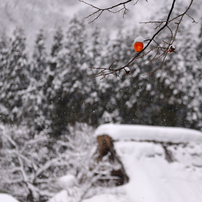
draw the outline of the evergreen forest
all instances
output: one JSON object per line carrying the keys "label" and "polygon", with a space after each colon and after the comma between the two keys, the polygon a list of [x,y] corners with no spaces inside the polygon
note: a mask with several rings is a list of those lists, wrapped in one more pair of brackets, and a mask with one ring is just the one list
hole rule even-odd
{"label": "evergreen forest", "polygon": [[[115,123],[186,127],[201,130],[202,126],[201,118],[202,116],[201,80],[202,50],[202,34],[195,38],[192,33],[186,34],[181,30],[178,35],[177,42],[177,53],[170,54],[166,60],[162,70],[158,71],[153,78],[145,75],[149,71],[159,64],[157,60],[153,63],[149,63],[151,55],[147,55],[137,61],[131,69],[130,75],[126,75],[124,71],[116,75],[110,75],[103,79],[93,77],[96,71],[88,67],[103,67],[112,63],[115,59],[119,59],[119,64],[127,62],[134,53],[132,46],[134,38],[138,33],[132,30],[126,34],[120,31],[117,35],[115,39],[112,40],[98,28],[94,28],[90,33],[85,29],[85,25],[74,18],[70,23],[67,30],[57,29],[55,33],[51,50],[46,50],[46,37],[43,30],[40,30],[36,38],[33,52],[30,56],[26,48],[26,37],[22,29],[17,28],[14,32],[12,37],[8,38],[5,34],[1,37],[0,46],[0,119],[2,123],[18,125],[28,125],[32,134],[38,133],[44,130],[49,134],[57,137],[63,132],[68,124],[74,125],[77,122],[86,123],[95,127],[102,123],[109,122]],[[113,67],[116,68],[116,62]]]}

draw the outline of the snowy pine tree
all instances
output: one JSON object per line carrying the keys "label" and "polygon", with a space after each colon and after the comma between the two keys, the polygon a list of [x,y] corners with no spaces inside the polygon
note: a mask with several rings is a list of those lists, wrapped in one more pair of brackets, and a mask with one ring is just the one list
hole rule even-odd
{"label": "snowy pine tree", "polygon": [[46,88],[45,83],[47,82],[47,78],[48,60],[45,45],[45,38],[43,30],[40,30],[39,34],[37,35],[34,50],[30,71],[31,76],[32,74],[30,85],[26,95],[26,100],[25,109],[27,113],[27,122],[31,128],[32,126],[34,131],[40,131],[48,127],[49,124],[47,118],[48,108],[47,110],[48,105],[46,95]]}
{"label": "snowy pine tree", "polygon": [[25,37],[22,29],[17,29],[14,31],[14,35],[12,41],[11,39],[11,44],[8,57],[6,55],[7,60],[8,61],[3,63],[4,69],[4,78],[3,84],[1,89],[2,93],[1,95],[3,104],[7,110],[8,112],[7,122],[15,123],[19,123],[22,119],[23,115],[21,110],[23,105],[23,96],[22,96],[29,85],[30,80],[29,73],[29,66],[27,58],[25,46],[26,46],[25,41]]}
{"label": "snowy pine tree", "polygon": [[53,88],[56,94],[53,97],[54,106],[52,112],[52,122],[55,134],[60,134],[66,127],[67,123],[74,123],[77,121],[86,121],[85,116],[85,98],[89,95],[90,91],[90,85],[88,85],[89,78],[87,72],[88,66],[87,62],[89,61],[88,56],[86,52],[87,48],[87,36],[85,30],[85,26],[75,18],[70,22],[70,23],[64,43],[64,48],[59,51],[56,59],[57,67],[55,76],[53,82]]}
{"label": "snowy pine tree", "polygon": [[63,37],[64,39],[63,30],[60,28],[59,27],[56,31],[56,32],[53,39],[53,44],[51,48],[51,55],[53,58],[57,56],[58,52],[62,50],[63,46]]}
{"label": "snowy pine tree", "polygon": [[4,33],[1,37],[0,44],[0,120],[3,122],[7,122],[7,118],[9,114],[9,111],[4,104],[5,103],[6,103],[5,93],[5,89],[4,85],[5,85],[7,81],[8,71],[9,54],[10,50],[10,40]]}

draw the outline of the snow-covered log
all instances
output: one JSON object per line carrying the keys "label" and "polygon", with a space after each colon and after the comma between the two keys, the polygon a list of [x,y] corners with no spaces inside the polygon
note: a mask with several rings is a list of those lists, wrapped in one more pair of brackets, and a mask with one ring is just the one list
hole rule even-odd
{"label": "snow-covered log", "polygon": [[159,127],[155,126],[135,125],[130,125],[108,124],[104,124],[99,126],[95,132],[95,136],[99,136],[105,134],[109,135],[113,140],[121,140],[128,141],[126,140],[132,141],[130,140],[139,141],[152,141],[176,143],[183,143],[185,144],[191,142],[202,142],[202,133],[199,131],[191,129],[180,128],[174,127]]}

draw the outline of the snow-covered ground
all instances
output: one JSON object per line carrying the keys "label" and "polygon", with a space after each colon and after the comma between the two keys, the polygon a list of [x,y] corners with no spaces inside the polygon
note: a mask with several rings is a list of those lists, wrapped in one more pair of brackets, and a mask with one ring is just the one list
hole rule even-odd
{"label": "snow-covered ground", "polygon": [[[192,156],[189,148],[181,148],[175,152],[181,154],[180,158],[176,159],[176,161],[172,163],[167,162],[164,157],[164,152],[161,145],[157,145],[153,143],[120,142],[115,144],[116,149],[125,167],[126,171],[130,178],[130,182],[122,188],[125,190],[125,195],[128,199],[128,201],[135,202],[149,202],[147,201],[154,202],[198,202],[202,201],[202,167],[197,167],[192,164],[188,162],[183,162],[183,155],[188,155]],[[202,166],[202,160],[198,159],[199,166]],[[202,157],[201,151],[198,151],[201,156]]]}
{"label": "snow-covered ground", "polygon": [[[99,194],[87,199],[83,200],[83,202],[133,202],[202,202],[202,133],[198,131],[180,128],[141,126],[104,124],[100,126],[95,132],[95,136],[105,134],[110,135],[115,141],[114,143],[115,149],[121,160],[130,179],[128,183],[123,186],[110,189],[108,187],[105,191],[101,190]],[[56,202],[66,202],[65,197],[67,194],[63,191],[53,201]],[[173,157],[173,160],[169,162],[166,158],[166,150]]]}
{"label": "snow-covered ground", "polygon": [[[85,201],[86,202],[97,202],[101,201],[112,202],[116,201],[123,202],[127,201],[134,202],[198,202],[202,201],[202,133],[198,131],[178,128],[143,126],[121,125],[106,124],[101,126],[96,130],[95,135],[109,134],[115,141],[115,148],[123,163],[127,173],[130,179],[129,183],[121,187],[117,188],[117,192],[123,193],[117,197],[115,195],[105,194],[101,194]],[[160,142],[169,142],[166,148],[173,152],[172,153],[175,160],[171,163],[165,159],[165,152]],[[174,143],[179,143],[179,142],[187,144],[171,144]],[[149,140],[152,142],[146,142],[143,140]],[[152,140],[157,141],[155,143],[150,140]]]}
{"label": "snow-covered ground", "polygon": [[18,200],[17,200],[13,197],[7,194],[1,193],[0,194],[0,202],[18,202]]}

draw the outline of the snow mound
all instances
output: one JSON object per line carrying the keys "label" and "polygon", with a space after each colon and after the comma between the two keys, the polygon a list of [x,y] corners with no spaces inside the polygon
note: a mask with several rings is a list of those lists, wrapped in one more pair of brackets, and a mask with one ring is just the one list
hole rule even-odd
{"label": "snow mound", "polygon": [[17,200],[13,197],[7,194],[0,193],[0,202],[18,202],[18,200]]}
{"label": "snow mound", "polygon": [[83,202],[122,202],[123,200],[123,196],[121,197],[118,195],[104,194],[100,194],[102,195],[98,195],[93,197],[89,199],[83,200]]}
{"label": "snow mound", "polygon": [[65,202],[70,201],[71,202],[72,201],[71,198],[70,199],[66,190],[63,190],[58,193],[52,198],[47,202]]}
{"label": "snow mound", "polygon": [[115,142],[115,148],[123,163],[127,173],[130,179],[128,184],[122,187],[125,191],[125,195],[128,201],[135,202],[183,202],[197,202],[202,201],[202,158],[202,144],[196,146],[194,142],[191,146],[168,146],[167,149],[171,152],[175,159],[175,162],[169,163],[165,158],[165,152],[161,144],[142,142]]}
{"label": "snow mound", "polygon": [[74,175],[69,174],[64,176],[63,176],[59,178],[58,177],[57,183],[61,188],[66,189],[73,187],[77,185],[77,180]]}
{"label": "snow mound", "polygon": [[95,136],[106,134],[112,137],[113,140],[120,140],[127,141],[129,140],[142,141],[146,140],[151,141],[169,142],[176,143],[184,143],[195,142],[202,143],[202,133],[196,130],[182,128],[168,127],[147,126],[141,125],[129,125],[107,124],[103,124],[98,127],[95,132]]}

